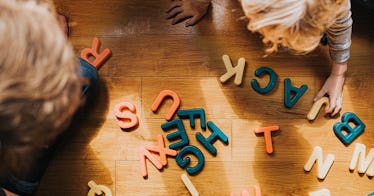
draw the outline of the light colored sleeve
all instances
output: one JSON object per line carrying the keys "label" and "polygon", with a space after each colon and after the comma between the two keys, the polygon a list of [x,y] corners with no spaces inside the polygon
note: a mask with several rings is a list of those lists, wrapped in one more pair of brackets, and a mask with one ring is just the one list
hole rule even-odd
{"label": "light colored sleeve", "polygon": [[351,15],[350,6],[350,2],[348,8],[348,12],[340,18],[338,18],[334,24],[330,27],[327,30],[327,36],[329,48],[330,56],[333,61],[340,63],[346,62],[349,59],[350,55],[351,38],[352,28],[352,23],[353,23]]}

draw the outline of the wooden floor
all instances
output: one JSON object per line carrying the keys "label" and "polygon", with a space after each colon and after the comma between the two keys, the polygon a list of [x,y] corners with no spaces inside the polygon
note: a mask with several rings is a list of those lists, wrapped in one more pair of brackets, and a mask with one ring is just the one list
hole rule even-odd
{"label": "wooden floor", "polygon": [[[102,48],[111,48],[112,56],[99,72],[101,78],[99,91],[94,101],[70,130],[72,134],[58,152],[47,170],[36,195],[61,195],[84,196],[89,190],[87,183],[91,180],[109,187],[115,195],[190,195],[180,177],[187,171],[179,167],[173,157],[168,157],[168,166],[160,171],[147,161],[149,175],[146,180],[141,176],[138,149],[144,146],[157,144],[157,134],[168,135],[159,127],[166,122],[164,115],[173,102],[168,99],[156,114],[151,111],[151,105],[161,91],[167,89],[175,91],[181,98],[181,109],[204,108],[206,119],[215,123],[229,138],[228,146],[219,141],[213,144],[218,150],[217,156],[212,156],[196,139],[194,135],[199,132],[206,136],[211,133],[198,127],[194,130],[189,127],[189,120],[183,120],[191,144],[200,148],[205,157],[205,165],[199,174],[189,177],[201,195],[239,195],[242,190],[252,191],[255,185],[259,186],[263,195],[304,195],[324,188],[329,189],[332,195],[367,195],[374,191],[374,179],[348,169],[356,143],[361,143],[372,149],[374,142],[374,44],[373,12],[366,10],[356,2],[352,1],[354,19],[351,54],[344,93],[344,105],[339,117],[335,118],[324,117],[322,112],[313,123],[305,119],[314,98],[329,72],[329,64],[322,51],[318,50],[307,56],[297,56],[281,53],[263,59],[263,47],[259,36],[246,31],[246,22],[239,18],[243,15],[236,0],[214,0],[212,9],[197,26],[185,28],[184,24],[172,25],[166,19],[165,11],[170,2],[166,0],[59,0],[57,4],[59,11],[69,16],[72,27],[70,39],[78,56],[82,49],[90,47],[92,38],[98,36],[102,42]],[[366,130],[352,144],[345,146],[334,133],[332,128],[344,112],[354,112],[366,125]],[[130,131],[124,131],[119,128],[113,110],[115,105],[123,101],[132,102],[136,107],[140,122],[138,127]],[[316,164],[310,172],[305,172],[303,168],[316,145],[322,147],[324,160],[328,154],[335,154],[335,161],[325,180],[318,180]],[[259,94],[252,89],[250,81],[255,78],[254,71],[261,66],[271,67],[279,76],[275,89],[267,95]],[[242,85],[237,87],[232,79],[222,85],[218,78],[226,72],[222,59],[222,54],[228,54],[235,65],[240,57],[246,58],[246,67]],[[284,87],[283,80],[290,77],[293,86],[308,85],[308,90],[292,109],[287,109],[283,102]],[[266,154],[264,137],[253,133],[254,128],[279,125],[281,129],[272,135],[274,151],[272,155]],[[166,145],[172,143],[165,139]]]}

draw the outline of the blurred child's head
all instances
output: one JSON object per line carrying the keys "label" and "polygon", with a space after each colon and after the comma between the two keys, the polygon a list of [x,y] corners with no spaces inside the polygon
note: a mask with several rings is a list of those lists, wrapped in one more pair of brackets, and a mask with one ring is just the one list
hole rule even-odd
{"label": "blurred child's head", "polygon": [[304,54],[310,52],[318,46],[322,37],[324,31],[335,22],[336,19],[346,13],[349,7],[348,0],[241,0],[242,7],[246,16],[249,20],[248,27],[249,31],[261,33],[263,37],[263,41],[268,47],[266,51],[269,53],[276,52],[279,46],[284,47],[298,54]]}
{"label": "blurred child's head", "polygon": [[[48,5],[43,5],[34,1],[0,0],[0,108],[0,134],[1,146],[14,146],[12,153],[22,153],[24,147],[37,146],[44,146],[67,125],[80,103],[81,93],[81,80],[78,74],[78,66],[72,49]],[[2,148],[2,156],[7,156]]]}

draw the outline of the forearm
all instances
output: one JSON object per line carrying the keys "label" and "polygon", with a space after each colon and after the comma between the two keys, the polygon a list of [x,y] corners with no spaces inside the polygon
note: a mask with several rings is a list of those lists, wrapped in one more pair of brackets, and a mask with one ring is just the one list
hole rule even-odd
{"label": "forearm", "polygon": [[344,77],[347,70],[347,61],[345,62],[340,63],[336,62],[333,62],[332,64],[331,71],[331,75],[334,76],[342,76]]}

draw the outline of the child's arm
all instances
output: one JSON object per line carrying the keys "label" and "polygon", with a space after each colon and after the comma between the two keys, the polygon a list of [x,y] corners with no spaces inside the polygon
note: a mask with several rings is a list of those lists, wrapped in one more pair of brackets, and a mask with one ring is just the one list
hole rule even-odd
{"label": "child's arm", "polygon": [[339,112],[342,106],[342,94],[345,76],[345,72],[347,71],[347,62],[350,56],[351,35],[352,27],[352,21],[349,1],[348,4],[348,12],[344,16],[340,18],[327,30],[329,50],[332,62],[332,66],[330,75],[321,89],[317,95],[314,100],[318,100],[326,94],[328,94],[330,102],[330,107],[326,111],[326,113],[331,113],[332,117]]}
{"label": "child's arm", "polygon": [[171,5],[167,10],[167,19],[172,19],[172,23],[173,25],[183,21],[187,20],[185,25],[186,27],[191,26],[192,26],[198,22],[206,13],[208,9],[211,2],[211,0],[182,0],[180,1],[174,1]]}

